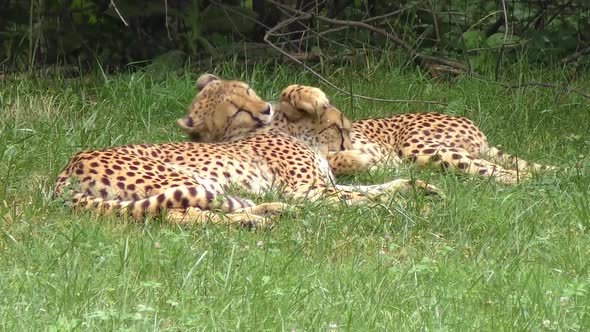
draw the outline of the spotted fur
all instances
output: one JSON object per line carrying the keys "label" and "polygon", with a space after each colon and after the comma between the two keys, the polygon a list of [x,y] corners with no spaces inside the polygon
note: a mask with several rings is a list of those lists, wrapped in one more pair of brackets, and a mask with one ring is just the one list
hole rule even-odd
{"label": "spotted fur", "polygon": [[[417,113],[403,114],[385,118],[359,120],[352,123],[339,112],[330,112],[333,108],[323,91],[317,88],[292,84],[281,92],[281,103],[276,107],[282,110],[274,119],[258,131],[285,132],[296,136],[301,133],[299,119],[308,119],[302,115],[312,113],[317,109],[324,109],[325,124],[337,124],[342,130],[320,130],[314,140],[318,141],[323,148],[334,175],[347,175],[380,167],[395,167],[403,161],[411,161],[421,166],[432,165],[472,175],[488,176],[505,184],[513,184],[530,177],[531,173],[549,169],[553,167],[529,162],[503,152],[489,144],[485,135],[472,121],[466,118],[436,113]],[[204,138],[192,136],[191,128],[183,127],[183,122],[191,122],[198,118],[201,105],[193,104],[190,108],[187,117],[178,121],[181,128],[186,131],[193,140],[198,141]],[[213,141],[219,141],[216,137]]]}
{"label": "spotted fur", "polygon": [[344,152],[333,146],[328,158],[335,175],[351,174],[360,171],[385,166],[394,166],[405,160],[414,162],[421,166],[432,165],[473,175],[487,176],[506,184],[513,184],[530,177],[532,172],[547,170],[552,167],[529,162],[501,152],[498,148],[490,146],[483,132],[468,118],[435,113],[399,114],[391,117],[361,120],[353,122],[351,132],[352,148]]}
{"label": "spotted fur", "polygon": [[[155,216],[162,213],[169,219],[178,222],[189,223],[207,221],[234,223],[262,223],[266,221],[263,214],[279,212],[287,206],[278,202],[256,205],[252,201],[229,194],[236,188],[258,195],[270,190],[281,190],[288,196],[298,199],[317,199],[321,197],[334,201],[360,202],[382,193],[409,189],[413,184],[406,180],[398,180],[375,186],[333,186],[331,172],[325,157],[328,151],[328,141],[340,140],[337,145],[349,144],[350,122],[336,109],[316,95],[306,96],[306,88],[288,87],[283,101],[275,107],[262,100],[247,84],[237,81],[224,81],[212,75],[202,75],[197,82],[200,91],[191,104],[189,116],[178,120],[178,124],[192,136],[206,142],[224,141],[220,143],[186,142],[181,143],[132,145],[80,152],[72,158],[57,179],[54,192],[78,208],[93,209],[106,213],[126,213],[139,220],[146,215]],[[436,194],[436,188],[422,183],[416,185]],[[210,212],[214,210],[226,213],[222,215]]]}

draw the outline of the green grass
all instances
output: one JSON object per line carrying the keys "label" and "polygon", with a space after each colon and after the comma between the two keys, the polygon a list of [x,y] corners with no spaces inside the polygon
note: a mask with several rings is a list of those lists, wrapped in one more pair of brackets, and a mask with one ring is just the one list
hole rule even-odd
{"label": "green grass", "polygon": [[[492,143],[529,160],[568,167],[508,188],[481,178],[470,178],[405,167],[342,179],[350,183],[378,183],[397,177],[414,177],[430,181],[446,192],[446,200],[432,201],[419,197],[393,198],[389,205],[347,207],[310,203],[277,219],[275,229],[253,231],[210,225],[185,229],[155,221],[144,224],[125,223],[118,219],[76,214],[51,201],[53,181],[70,156],[78,150],[124,144],[185,140],[175,124],[194,94],[195,73],[178,76],[151,73],[78,79],[16,77],[0,83],[0,327],[4,330],[330,330],[590,330],[590,178],[588,171],[590,116],[587,99],[546,89],[507,90],[489,83],[466,78],[454,83],[435,84],[416,72],[402,72],[384,64],[364,70],[339,69],[327,76],[339,86],[374,97],[432,99],[450,102],[446,109],[420,104],[392,104],[354,100],[322,86],[315,77],[284,68],[219,68],[218,75],[248,79],[264,98],[273,99],[289,83],[311,84],[325,88],[334,103],[353,118],[380,116],[411,111],[436,110],[470,117],[480,125]],[[505,74],[514,80],[564,81],[560,71],[535,71],[516,64]],[[569,84],[590,91],[590,76],[586,75]]]}

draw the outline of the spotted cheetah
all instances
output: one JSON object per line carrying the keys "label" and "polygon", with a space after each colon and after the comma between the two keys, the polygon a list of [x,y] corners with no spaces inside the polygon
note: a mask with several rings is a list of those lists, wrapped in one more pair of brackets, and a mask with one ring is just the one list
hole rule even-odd
{"label": "spotted cheetah", "polygon": [[[390,117],[360,120],[350,123],[346,119],[346,127],[350,134],[339,136],[340,132],[328,131],[322,132],[318,138],[328,150],[327,158],[334,175],[347,175],[384,166],[396,167],[404,160],[412,161],[421,166],[432,165],[473,175],[487,176],[506,184],[513,184],[530,177],[532,171],[542,171],[552,167],[529,162],[501,152],[498,148],[489,145],[483,132],[468,118],[435,113],[410,113]],[[291,85],[281,93],[281,101],[294,99],[300,102],[294,108],[285,108],[294,113],[284,117],[292,117],[313,110],[316,105],[330,105],[325,93],[316,88],[296,85]],[[219,137],[204,138],[194,134],[199,130],[191,124],[199,115],[200,104],[192,104],[186,117],[178,120],[178,124],[190,137],[194,141],[217,141]],[[288,130],[288,120],[278,117],[258,131],[277,132]],[[301,94],[307,98],[301,102],[297,93],[301,88],[314,92],[309,94]],[[315,95],[316,100],[308,98]]]}
{"label": "spotted cheetah", "polygon": [[[163,144],[140,144],[79,152],[73,157],[58,177],[54,192],[76,208],[97,210],[105,214],[116,212],[142,219],[145,215],[156,216],[162,213],[169,220],[180,223],[192,223],[208,221],[221,223],[256,224],[266,222],[265,214],[279,212],[288,206],[284,203],[275,202],[256,205],[252,201],[229,194],[236,188],[258,195],[272,189],[282,190],[286,195],[296,199],[317,199],[321,197],[331,201],[361,202],[385,192],[396,192],[416,185],[431,193],[437,193],[437,189],[422,182],[415,183],[405,180],[396,180],[384,184],[368,186],[352,186],[334,185],[329,165],[325,157],[328,151],[326,138],[333,142],[339,138],[339,145],[349,145],[350,122],[311,88],[287,87],[284,101],[274,107],[260,98],[247,84],[239,81],[224,81],[212,75],[204,75],[196,82],[200,90],[192,104],[198,108],[194,118],[184,119],[182,125],[204,141],[222,143],[204,143],[186,142]],[[281,131],[259,130],[272,126],[285,126]]]}
{"label": "spotted cheetah", "polygon": [[360,120],[353,122],[351,134],[352,148],[344,151],[336,144],[331,147],[328,156],[329,164],[336,175],[352,174],[361,170],[367,170],[382,166],[395,166],[406,160],[414,162],[420,166],[432,165],[472,175],[488,176],[504,184],[510,185],[530,177],[532,172],[544,171],[553,167],[529,162],[511,155],[505,154],[497,148],[490,146],[484,133],[468,118],[436,113],[410,113],[390,117]]}

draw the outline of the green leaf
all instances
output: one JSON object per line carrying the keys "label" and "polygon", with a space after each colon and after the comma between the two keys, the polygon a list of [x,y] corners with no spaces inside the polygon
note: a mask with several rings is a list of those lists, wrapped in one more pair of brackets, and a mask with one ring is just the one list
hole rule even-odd
{"label": "green leaf", "polygon": [[479,30],[469,30],[471,31],[467,31],[462,34],[463,42],[464,40],[465,49],[469,50],[471,49],[480,48],[482,45],[485,39],[485,34],[483,31]]}
{"label": "green leaf", "polygon": [[483,45],[489,48],[497,48],[503,46],[501,45],[506,45],[518,43],[520,41],[520,37],[513,35],[508,35],[505,39],[505,34],[503,33],[498,32],[488,37]]}

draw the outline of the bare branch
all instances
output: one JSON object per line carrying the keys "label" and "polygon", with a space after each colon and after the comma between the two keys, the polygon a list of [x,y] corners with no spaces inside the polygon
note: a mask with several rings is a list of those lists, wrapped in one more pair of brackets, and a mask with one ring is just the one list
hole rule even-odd
{"label": "bare branch", "polygon": [[509,26],[507,10],[506,4],[504,0],[501,1],[503,9],[504,21],[505,28],[503,44],[507,44],[506,43],[508,36]]}
{"label": "bare branch", "polygon": [[382,102],[411,103],[421,103],[446,106],[447,103],[436,101],[409,99],[395,99],[377,98],[354,94],[340,88],[331,82],[313,69],[297,58],[274,44],[269,39],[270,36],[275,34],[276,31],[292,23],[301,19],[307,19],[313,16],[312,14],[304,13],[300,16],[294,16],[284,21],[279,23],[274,27],[267,31],[264,37],[264,41],[270,46],[296,63],[302,66],[330,87],[342,93],[355,98]]}
{"label": "bare branch", "polygon": [[521,88],[533,86],[537,86],[560,90],[564,90],[571,93],[575,93],[590,99],[590,93],[570,86],[556,84],[541,82],[527,82],[515,84],[505,84],[497,82],[493,82],[503,86],[507,88]]}
{"label": "bare branch", "polygon": [[442,38],[439,24],[439,20],[438,16],[435,11],[435,8],[433,0],[429,1],[434,28],[434,30],[436,38],[436,45],[438,45],[442,42]]}
{"label": "bare branch", "polygon": [[126,26],[128,27],[129,25],[123,17],[119,11],[114,1],[115,0],[111,0],[110,3],[110,4],[115,10],[119,17],[125,25]]}
{"label": "bare branch", "polygon": [[568,56],[561,61],[565,64],[576,61],[583,56],[589,53],[590,53],[590,46],[586,46],[588,47],[583,48],[572,54]]}
{"label": "bare branch", "polygon": [[[422,65],[427,66],[431,63],[441,64],[462,71],[466,71],[466,66],[449,59],[422,54],[416,51],[393,33],[391,33],[364,22],[333,19],[317,15],[316,19],[330,24],[337,25],[352,26],[362,28],[379,34],[387,38],[402,48],[411,55],[413,59],[418,59]],[[300,15],[299,17],[309,18],[313,14],[294,9],[273,0],[266,0],[266,1]]]}
{"label": "bare branch", "polygon": [[172,40],[170,33],[168,19],[169,21],[168,12],[168,0],[164,0],[165,4],[165,25],[167,33],[167,36],[169,40]]}
{"label": "bare branch", "polygon": [[[438,101],[395,99],[377,98],[354,94],[340,88],[331,82],[306,64],[299,58],[277,46],[294,43],[285,37],[294,32],[279,33],[278,31],[295,22],[312,18],[334,25],[340,26],[303,37],[302,40],[318,37],[322,38],[327,34],[353,27],[358,27],[375,32],[384,36],[405,50],[415,58],[426,64],[439,64],[448,66],[459,72],[467,72],[466,67],[462,64],[449,59],[431,56],[419,53],[395,35],[367,23],[381,20],[409,9],[411,6],[383,15],[370,18],[360,22],[334,19],[294,9],[273,0],[264,0],[277,6],[284,13],[290,12],[295,14],[272,28],[265,26],[268,30],[264,37],[264,42],[281,54],[298,64],[335,90],[355,98],[383,102],[403,102],[408,103],[413,102],[437,105],[447,105],[446,103]],[[496,81],[491,81],[471,71],[470,75],[475,78],[510,89],[524,88],[534,86],[555,89],[577,94],[590,99],[590,93],[570,86],[540,82],[527,82],[516,84],[509,84]],[[590,52],[590,45],[569,56],[562,61],[569,62]],[[505,38],[507,37],[508,23],[505,0],[502,0],[503,6],[503,16],[501,20],[505,27]],[[287,39],[284,43],[273,43],[268,39],[272,36]],[[257,24],[264,25],[263,23],[246,16]],[[215,0],[210,2],[220,6],[224,5]],[[230,7],[224,6],[228,10],[233,11]],[[511,47],[514,45],[504,45],[504,47]],[[481,22],[481,20],[470,28]],[[415,2],[412,6],[417,6]]]}

